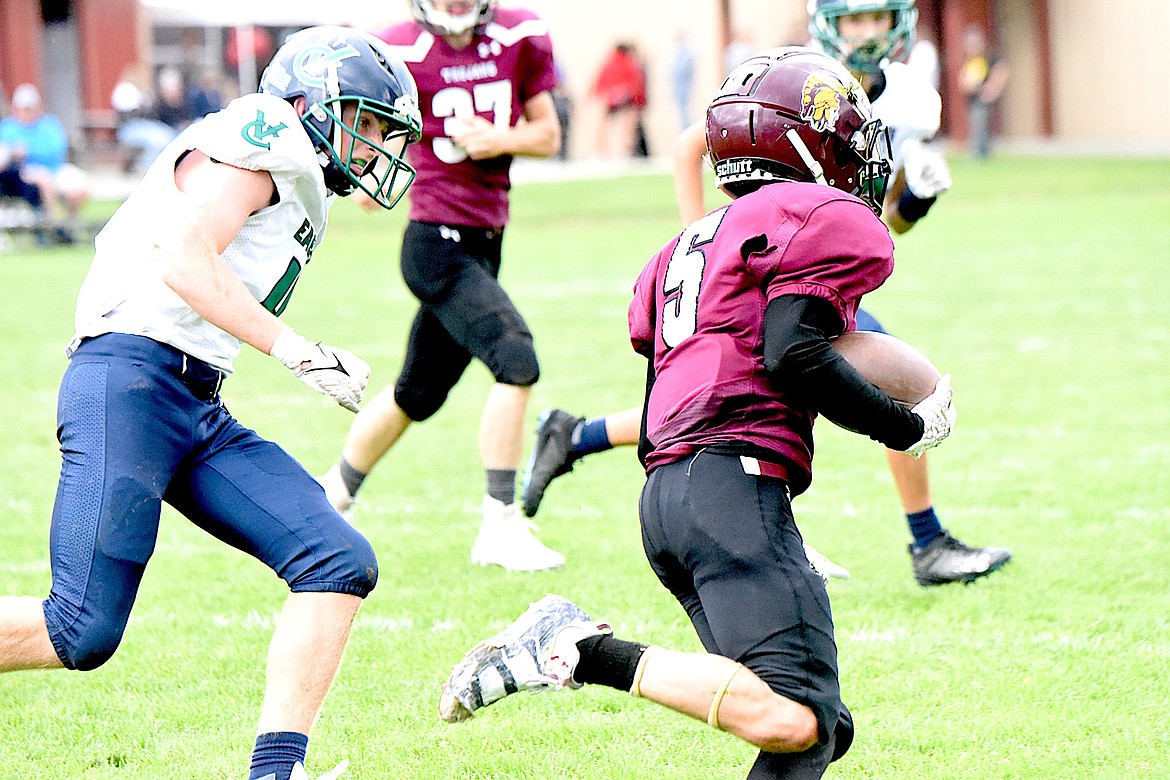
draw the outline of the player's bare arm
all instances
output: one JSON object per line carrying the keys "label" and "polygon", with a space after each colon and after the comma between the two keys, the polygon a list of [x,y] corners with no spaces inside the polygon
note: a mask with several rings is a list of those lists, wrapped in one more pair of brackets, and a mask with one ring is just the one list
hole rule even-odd
{"label": "player's bare arm", "polygon": [[176,168],[176,183],[179,189],[175,210],[176,225],[162,249],[171,260],[163,280],[198,313],[216,326],[267,354],[279,333],[287,327],[261,305],[220,255],[236,236],[249,216],[270,204],[276,190],[269,172],[247,170],[214,161],[196,149],[188,154]]}
{"label": "player's bare arm", "polygon": [[704,201],[703,160],[706,153],[705,121],[698,120],[682,131],[676,141],[673,156],[673,167],[676,199],[682,223],[688,225],[706,213]]}

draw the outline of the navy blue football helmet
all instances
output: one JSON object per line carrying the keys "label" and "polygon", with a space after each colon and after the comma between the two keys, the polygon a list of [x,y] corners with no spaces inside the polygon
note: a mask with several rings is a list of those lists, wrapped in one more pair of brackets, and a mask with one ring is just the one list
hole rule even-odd
{"label": "navy blue football helmet", "polygon": [[[300,119],[315,144],[328,190],[344,197],[359,188],[385,208],[390,209],[402,198],[415,176],[415,171],[405,160],[405,147],[421,138],[421,117],[417,103],[417,86],[406,67],[379,38],[357,30],[330,25],[304,29],[288,37],[262,75],[259,90],[291,101],[303,96],[308,106]],[[367,148],[373,152],[367,160]]]}

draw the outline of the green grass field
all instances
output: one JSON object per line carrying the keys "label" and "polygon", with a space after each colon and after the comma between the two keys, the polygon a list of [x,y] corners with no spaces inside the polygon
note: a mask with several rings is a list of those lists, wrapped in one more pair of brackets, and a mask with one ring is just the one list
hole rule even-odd
{"label": "green grass field", "polygon": [[[971,586],[921,590],[910,576],[906,531],[879,446],[820,423],[815,484],[794,506],[807,539],[854,574],[832,584],[844,694],[858,722],[858,741],[828,777],[922,779],[1170,778],[1170,627],[1167,570],[1170,559],[1170,160],[1022,159],[1003,155],[981,166],[954,159],[955,186],[919,230],[899,239],[898,271],[866,304],[892,332],[919,346],[954,376],[960,420],[954,436],[931,455],[934,494],[942,521],[966,542],[1010,546],[1016,558],[1003,572]],[[474,436],[489,375],[476,364],[437,417],[412,429],[366,484],[356,519],[379,553],[382,580],[359,614],[346,660],[313,736],[308,763],[314,775],[349,757],[353,780],[458,778],[731,780],[744,777],[755,751],[730,736],[610,689],[509,698],[465,725],[442,725],[435,710],[439,684],[467,646],[502,627],[545,591],[567,595],[628,639],[699,650],[685,615],[650,572],[641,552],[636,511],[642,473],[631,450],[593,456],[552,486],[540,515],[542,538],[569,558],[561,572],[521,575],[474,567],[467,561],[483,487]],[[265,567],[211,539],[169,510],[121,650],[95,673],[23,673],[0,677],[0,778],[241,778],[246,774],[269,634],[286,589]],[[626,340],[625,312],[632,280],[653,251],[678,230],[668,176],[517,186],[503,278],[536,333],[543,370],[528,419],[554,404],[588,415],[639,404],[644,368]],[[58,466],[53,416],[75,295],[90,258],[83,248],[0,254],[5,397],[0,418],[0,594],[46,594],[48,589],[47,537]],[[301,332],[351,349],[371,362],[378,390],[394,379],[414,306],[396,270],[402,212],[370,217],[344,201],[284,317]],[[334,462],[351,416],[290,377],[276,362],[250,351],[241,357],[223,395],[239,419],[284,446],[316,474]]]}

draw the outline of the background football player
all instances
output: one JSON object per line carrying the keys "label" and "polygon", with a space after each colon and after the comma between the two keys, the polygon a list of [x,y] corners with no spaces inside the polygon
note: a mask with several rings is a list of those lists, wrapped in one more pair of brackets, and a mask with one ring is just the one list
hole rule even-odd
{"label": "background football player", "polygon": [[410,220],[403,237],[400,268],[407,286],[421,303],[409,335],[404,364],[395,385],[375,395],[355,420],[345,440],[339,461],[321,479],[335,508],[348,513],[366,476],[413,422],[424,421],[437,412],[474,357],[484,363],[495,379],[480,417],[479,448],[487,483],[482,505],[482,522],[471,551],[472,561],[517,570],[541,570],[562,566],[565,557],[541,543],[515,503],[515,483],[523,447],[523,426],[531,387],[540,373],[529,327],[498,281],[503,235],[509,212],[509,171],[514,154],[548,158],[560,148],[560,129],[551,91],[556,84],[552,47],[545,23],[528,11],[516,8],[496,9],[494,0],[411,0],[414,20],[394,26],[379,34],[407,64],[418,83],[423,121],[423,141],[409,150],[420,181],[411,194]]}
{"label": "background football player", "polygon": [[185,130],[163,151],[96,239],[96,253],[77,300],[75,337],[59,397],[58,427],[63,463],[50,531],[52,582],[49,598],[0,597],[0,671],[58,668],[92,670],[107,662],[119,645],[155,542],[164,500],[204,530],[264,563],[289,584],[289,594],[271,640],[265,689],[249,779],[302,779],[310,730],[338,668],[356,610],[377,583],[377,562],[370,544],[330,506],[315,479],[284,451],[237,422],[220,400],[219,390],[243,343],[280,360],[298,379],[356,413],[370,368],[347,351],[308,341],[277,319],[322,236],[334,197],[360,190],[381,207],[391,208],[414,178],[401,153],[421,133],[413,79],[384,43],[366,34],[335,26],[301,30],[282,45],[261,78],[260,93],[246,95]]}
{"label": "background football player", "polygon": [[[941,98],[925,76],[905,63],[913,44],[917,10],[914,0],[811,0],[809,7],[812,45],[839,60],[860,80],[872,101],[874,113],[891,132],[893,179],[882,216],[894,233],[910,231],[952,184],[945,159],[927,144],[938,130],[941,114]],[[923,586],[972,581],[996,571],[1010,560],[1010,552],[1001,548],[968,546],[944,529],[933,505],[926,457],[915,459],[895,451],[887,451],[887,459],[913,541],[909,548],[915,580]],[[635,408],[588,420],[559,409],[545,411],[537,427],[536,442],[524,474],[523,509],[530,516],[535,514],[551,480],[571,470],[575,462],[587,454],[637,442],[642,410]],[[689,223],[705,214],[702,161],[705,150],[702,123],[696,123],[682,132],[675,148],[675,184],[682,222]],[[846,579],[850,572],[809,548],[809,555],[822,573]],[[877,319],[862,309],[857,317],[858,329],[885,332]]]}
{"label": "background football player", "polygon": [[[648,361],[645,429],[640,454],[648,472],[639,507],[644,550],[656,575],[684,607],[707,653],[683,653],[618,639],[569,601],[551,595],[538,602],[501,634],[476,646],[456,665],[440,696],[440,715],[458,721],[516,690],[600,684],[629,691],[743,738],[761,750],[748,778],[819,778],[853,741],[853,719],[841,700],[833,624],[825,582],[809,567],[790,502],[807,488],[812,478],[812,430],[816,413],[901,451],[918,454],[946,438],[954,417],[947,377],[911,411],[862,378],[832,347],[830,339],[852,329],[860,297],[881,285],[893,269],[893,242],[879,218],[889,170],[886,136],[859,83],[831,57],[795,46],[754,57],[735,69],[708,107],[704,129],[717,184],[733,201],[691,223],[654,255],[637,280],[629,313],[631,343]],[[825,109],[820,117],[810,114],[814,101]]]}

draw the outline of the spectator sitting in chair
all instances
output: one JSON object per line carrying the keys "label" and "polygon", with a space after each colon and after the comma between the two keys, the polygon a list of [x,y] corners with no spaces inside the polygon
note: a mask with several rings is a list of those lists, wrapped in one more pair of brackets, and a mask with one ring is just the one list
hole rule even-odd
{"label": "spectator sitting in chair", "polygon": [[43,111],[40,94],[35,85],[24,83],[14,89],[11,102],[11,115],[0,121],[0,196],[12,196],[27,201],[38,215],[38,221],[45,230],[38,235],[43,242],[73,243],[78,214],[88,195],[87,177],[81,170],[67,163],[68,139],[63,125],[56,116]]}
{"label": "spectator sitting in chair", "polygon": [[116,135],[118,142],[131,153],[123,165],[127,171],[132,169],[142,174],[174,138],[178,131],[158,117],[154,93],[143,86],[149,79],[144,75],[146,67],[143,63],[135,63],[126,68],[111,95],[111,104],[117,113],[118,121]]}

